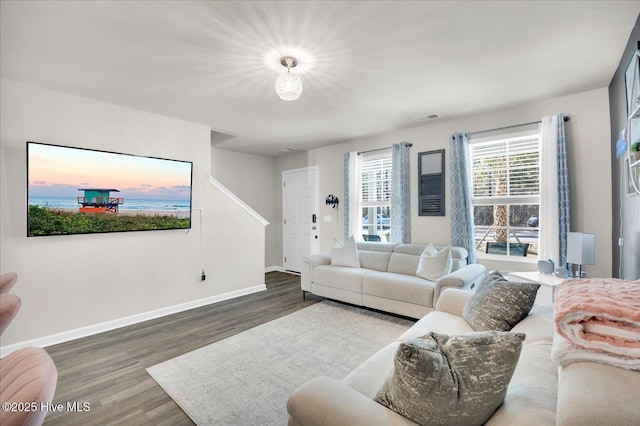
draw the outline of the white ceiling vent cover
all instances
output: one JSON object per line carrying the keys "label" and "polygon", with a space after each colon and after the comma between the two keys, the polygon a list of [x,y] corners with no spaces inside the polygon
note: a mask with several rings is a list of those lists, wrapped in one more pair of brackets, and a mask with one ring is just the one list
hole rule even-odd
{"label": "white ceiling vent cover", "polygon": [[418,122],[422,122],[432,120],[439,118],[440,118],[440,115],[436,113],[432,113],[423,115],[415,117],[414,116],[414,121]]}

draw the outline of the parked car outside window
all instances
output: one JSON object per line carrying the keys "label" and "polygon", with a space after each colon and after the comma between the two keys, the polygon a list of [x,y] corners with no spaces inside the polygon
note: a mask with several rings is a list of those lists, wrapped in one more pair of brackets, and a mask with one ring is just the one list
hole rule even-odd
{"label": "parked car outside window", "polygon": [[[379,214],[376,214],[375,223],[373,224],[377,226],[382,225],[383,228],[388,228],[390,225],[390,217]],[[368,215],[362,219],[363,227],[367,227],[369,224],[369,219]]]}

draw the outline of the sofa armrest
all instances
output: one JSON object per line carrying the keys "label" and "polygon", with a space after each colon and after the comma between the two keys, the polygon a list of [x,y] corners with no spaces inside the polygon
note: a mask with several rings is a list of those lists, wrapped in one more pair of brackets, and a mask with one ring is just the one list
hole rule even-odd
{"label": "sofa armrest", "polygon": [[434,305],[436,304],[439,297],[446,288],[463,288],[467,290],[470,290],[480,283],[484,277],[485,273],[485,266],[478,264],[474,264],[470,265],[467,265],[449,274],[442,276],[436,283],[434,290]]}
{"label": "sofa armrest", "polygon": [[461,317],[464,307],[471,296],[472,296],[473,292],[461,289],[448,288],[443,291],[436,304],[435,310],[447,313]]}
{"label": "sofa armrest", "polygon": [[301,289],[304,291],[311,291],[312,272],[315,267],[321,265],[329,265],[331,262],[331,258],[330,254],[324,253],[320,253],[303,257],[302,269],[301,274]]}
{"label": "sofa armrest", "polygon": [[337,379],[326,377],[317,377],[303,384],[290,395],[287,404],[287,409],[290,416],[290,424],[309,426],[322,426],[345,425],[355,426],[386,425],[416,425],[408,419],[401,416],[355,390]]}
{"label": "sofa armrest", "polygon": [[311,266],[311,270],[317,266],[322,265],[331,265],[331,255],[327,253],[316,253],[318,254],[313,254],[303,257],[303,262]]}

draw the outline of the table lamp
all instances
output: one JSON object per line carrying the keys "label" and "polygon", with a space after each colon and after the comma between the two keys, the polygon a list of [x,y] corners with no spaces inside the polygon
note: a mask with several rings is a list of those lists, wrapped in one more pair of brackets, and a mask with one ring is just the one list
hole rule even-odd
{"label": "table lamp", "polygon": [[575,276],[582,278],[583,276],[582,265],[595,265],[595,235],[590,233],[568,232],[567,237],[567,263],[575,264],[579,265],[577,275]]}

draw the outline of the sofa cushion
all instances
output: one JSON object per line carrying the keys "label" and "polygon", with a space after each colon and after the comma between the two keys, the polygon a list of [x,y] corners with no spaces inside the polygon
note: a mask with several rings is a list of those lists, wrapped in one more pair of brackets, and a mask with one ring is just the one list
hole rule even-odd
{"label": "sofa cushion", "polygon": [[538,341],[553,343],[554,333],[553,308],[554,307],[552,303],[542,304],[534,305],[527,316],[512,328],[510,331],[515,332],[521,332],[526,334],[525,345]]}
{"label": "sofa cushion", "polygon": [[557,394],[558,368],[550,356],[551,342],[537,341],[527,345],[525,339],[517,366],[511,379],[504,402],[487,423],[487,425],[507,425],[528,426],[555,425]]}
{"label": "sofa cushion", "polygon": [[453,335],[469,334],[474,332],[473,328],[462,317],[448,313],[435,310],[426,315],[399,337],[398,340],[402,341],[406,341],[423,336],[432,331],[442,334]]}
{"label": "sofa cushion", "polygon": [[386,252],[365,250],[358,249],[358,253],[360,261],[361,267],[363,268],[386,272],[391,254],[390,252]]}
{"label": "sofa cushion", "polygon": [[558,394],[556,424],[560,426],[567,426],[578,425],[582,426],[621,425],[638,426],[640,417],[640,371],[633,371],[600,363],[588,362],[576,362],[559,369]]}
{"label": "sofa cushion", "polygon": [[367,251],[374,251],[381,252],[392,253],[397,245],[396,243],[371,242],[365,241],[357,241],[356,244],[358,251],[366,250]]}
{"label": "sofa cushion", "polygon": [[357,268],[361,267],[354,237],[352,236],[343,243],[335,239],[333,243],[331,255],[331,265],[336,266],[343,266]]}
{"label": "sofa cushion", "polygon": [[[452,271],[457,270],[466,265],[467,265],[468,251],[462,247],[451,247],[452,265]],[[428,244],[400,244],[395,246],[393,252],[400,254],[409,254],[415,256],[420,256]],[[448,246],[435,244],[436,250],[441,250]]]}
{"label": "sofa cushion", "polygon": [[343,382],[364,395],[372,399],[376,396],[377,392],[384,384],[389,374],[393,370],[394,356],[401,342],[395,342],[391,343],[380,350],[373,355],[344,378]]}
{"label": "sofa cushion", "polygon": [[387,271],[393,273],[416,276],[415,275],[417,269],[420,257],[415,255],[410,254],[398,253],[395,252],[391,254]]}
{"label": "sofa cushion", "polygon": [[365,275],[363,279],[362,290],[363,294],[394,300],[402,301],[425,306],[433,306],[434,283],[415,276],[404,275],[386,272],[375,272]]}
{"label": "sofa cushion", "polygon": [[457,271],[467,265],[466,260],[457,259],[452,257],[452,265],[451,272]]}
{"label": "sofa cushion", "polygon": [[540,284],[534,283],[520,283],[509,281],[502,276],[499,271],[491,271],[479,286],[475,293],[463,308],[463,316],[476,331],[494,330],[505,331],[511,330],[517,323],[527,316],[533,305]]}
{"label": "sofa cushion", "polygon": [[418,267],[416,273],[417,276],[435,282],[441,277],[451,272],[452,264],[451,252],[450,247],[438,251],[433,244],[429,244],[422,253],[420,257]]}
{"label": "sofa cushion", "polygon": [[427,246],[427,244],[398,244],[394,249],[394,253],[405,254],[409,254],[415,256],[419,256],[424,250]]}
{"label": "sofa cushion", "polygon": [[423,425],[456,425],[465,426],[480,425],[487,421],[504,400],[509,382],[516,367],[525,334],[489,331],[459,336],[449,336],[432,332],[423,337],[401,343],[395,355],[394,370],[374,399],[401,415]]}
{"label": "sofa cushion", "polygon": [[363,277],[377,271],[361,268],[346,268],[341,266],[325,265],[317,266],[313,271],[313,282],[321,285],[343,289],[349,291],[361,293],[362,291],[362,281]]}

